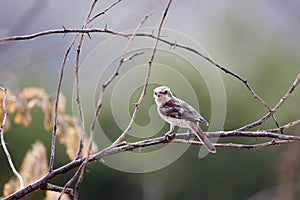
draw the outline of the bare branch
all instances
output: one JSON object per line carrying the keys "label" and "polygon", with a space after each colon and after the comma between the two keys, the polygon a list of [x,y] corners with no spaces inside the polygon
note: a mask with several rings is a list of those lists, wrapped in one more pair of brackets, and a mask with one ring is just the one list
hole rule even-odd
{"label": "bare branch", "polygon": [[[283,96],[272,110],[260,119],[255,122],[249,124],[242,127],[236,130],[242,131],[247,130],[248,130],[252,128],[262,124],[263,123],[269,118],[270,118],[272,112],[273,113],[274,113],[278,111],[286,100],[288,99],[296,88],[299,83],[300,79],[300,72],[297,77],[291,87],[285,95]],[[281,132],[283,129],[279,127],[277,127]]]}
{"label": "bare branch", "polygon": [[[280,139],[278,140],[273,140],[269,142],[251,145],[240,144],[226,143],[219,143],[213,144],[219,148],[244,148],[248,149],[259,148],[270,146],[285,144],[300,141],[300,136],[285,135],[267,132],[265,131],[250,132],[233,131],[225,132],[227,131],[221,131],[219,132],[207,132],[206,134],[210,137],[231,137],[235,136],[246,137],[260,137],[265,138]],[[202,145],[202,143],[198,141],[184,140],[181,138],[189,137],[190,133],[184,133],[180,134],[176,134],[175,138],[171,141],[170,138],[164,136],[141,141],[132,143],[128,143],[124,142],[107,148],[102,150],[97,153],[92,155],[88,158],[88,162],[93,162],[102,158],[108,156],[122,152],[128,151],[154,145],[168,143],[176,143],[196,145]],[[39,180],[31,184],[11,195],[5,198],[5,200],[18,199],[41,188],[42,185],[48,182],[48,181],[73,169],[80,166],[85,160],[86,158],[75,160],[57,169],[55,169]]]}
{"label": "bare branch", "polygon": [[69,181],[64,185],[63,190],[62,190],[60,195],[58,199],[59,200],[61,199],[65,190],[66,189],[73,183],[80,174],[81,173],[81,169],[83,165],[81,164],[75,173]]}
{"label": "bare branch", "polygon": [[58,112],[57,114],[58,109],[59,97],[61,89],[64,73],[65,66],[69,55],[70,51],[74,45],[79,35],[78,33],[73,39],[66,52],[64,56],[64,58],[61,67],[60,75],[57,88],[55,101],[54,116],[53,129],[52,134],[51,149],[49,165],[49,170],[50,172],[53,170],[55,151],[56,136],[57,126],[57,118]]}
{"label": "bare branch", "polygon": [[44,190],[49,190],[57,192],[62,192],[66,194],[73,195],[73,189],[69,188],[65,188],[55,185],[48,183],[46,184],[44,185],[46,186],[42,186],[41,189]]}
{"label": "bare branch", "polygon": [[97,14],[90,19],[87,20],[89,20],[88,23],[92,21],[102,15],[103,15],[109,10],[115,6],[123,0],[119,0],[115,2],[111,4],[111,5],[101,12]]}
{"label": "bare branch", "polygon": [[280,127],[278,128],[265,130],[268,132],[274,132],[272,133],[279,132],[281,130],[287,129],[293,126],[300,124],[300,119],[298,120],[297,120],[287,123],[287,124]]}
{"label": "bare branch", "polygon": [[[83,179],[87,164],[100,159],[104,157],[122,152],[159,144],[168,143],[174,143],[196,145],[202,145],[202,142],[190,140],[194,135],[190,133],[185,133],[177,134],[174,138],[160,137],[140,141],[132,143],[122,142],[131,129],[141,105],[147,92],[153,62],[156,54],[158,43],[159,42],[169,45],[174,48],[180,48],[191,52],[201,57],[222,71],[234,77],[243,83],[250,92],[254,98],[258,100],[268,111],[266,115],[257,121],[233,131],[206,132],[209,137],[250,137],[271,138],[271,141],[255,144],[221,143],[216,143],[215,146],[219,148],[238,148],[253,149],[296,142],[300,141],[300,136],[278,134],[276,133],[296,125],[300,124],[300,119],[294,121],[282,126],[280,126],[274,115],[288,99],[294,91],[300,80],[300,73],[287,93],[284,95],[273,109],[259,96],[256,94],[246,79],[225,68],[209,57],[204,55],[199,51],[188,46],[178,44],[177,42],[171,42],[160,37],[162,27],[171,4],[172,0],[169,1],[161,19],[157,35],[137,32],[152,13],[145,16],[136,28],[133,33],[123,33],[107,29],[106,25],[104,29],[87,29],[88,24],[121,2],[121,0],[116,1],[103,11],[91,17],[96,4],[98,0],[94,0],[89,10],[84,24],[81,29],[65,29],[49,30],[36,33],[29,35],[15,36],[0,38],[0,42],[28,40],[48,35],[59,34],[76,33],[71,43],[64,56],[61,68],[56,94],[52,138],[50,159],[49,166],[49,172],[39,180],[29,185],[4,199],[17,199],[39,189],[58,191],[62,193],[66,193],[73,194],[73,190],[68,188],[75,180],[78,177],[74,192],[74,199],[78,199],[78,190]],[[116,139],[112,145],[102,150],[95,154],[90,155],[95,129],[95,124],[99,115],[102,104],[104,93],[107,87],[118,75],[120,69],[124,63],[143,53],[139,52],[125,58],[129,47],[135,37],[145,37],[155,39],[155,43],[148,65],[148,70],[146,74],[143,90],[138,101],[135,106],[133,114],[127,127],[120,136]],[[103,84],[99,95],[97,104],[90,130],[90,139],[88,155],[84,158],[80,158],[81,153],[83,146],[83,140],[85,133],[84,117],[80,99],[80,89],[79,74],[80,54],[83,44],[85,33],[90,37],[89,33],[102,33],[120,36],[129,40],[123,50],[119,64],[116,69],[115,73]],[[76,98],[80,116],[82,135],[77,155],[77,159],[57,169],[53,169],[55,149],[59,97],[63,81],[65,65],[70,51],[73,47],[79,36],[81,36],[78,44],[75,65],[76,94]],[[79,168],[72,178],[66,183],[65,187],[56,186],[47,183],[55,177],[66,173],[75,168]],[[10,164],[12,170],[17,172],[14,167],[9,154],[5,145],[3,130],[6,120],[8,114],[5,107],[6,103],[6,88],[0,88],[5,91],[3,103],[4,115],[1,128],[1,142]],[[262,124],[272,116],[277,128],[259,131],[246,131],[252,128]],[[21,186],[21,176],[20,183]]]}
{"label": "bare branch", "polygon": [[[80,93],[79,72],[79,62],[80,54],[84,39],[84,33],[82,33],[80,39],[77,49],[76,59],[75,66],[75,72],[76,92],[76,99],[79,111],[81,124],[81,130],[82,134],[81,135],[80,144],[77,156],[77,160],[80,157],[83,146],[83,142],[85,134],[85,122],[83,112],[83,110],[80,98]],[[89,23],[109,10],[119,3],[122,0],[117,1],[107,8],[102,12],[98,14],[91,19],[90,18],[93,11],[98,0],[94,0],[90,9],[87,15],[85,23],[82,28],[86,28]],[[84,163],[83,161],[82,167],[77,170],[80,171],[79,176],[77,182],[75,186],[74,199],[78,199],[79,197],[79,188],[84,178],[84,173],[85,175],[87,162],[88,158]],[[94,138],[94,134],[90,134],[89,147],[88,146],[87,158],[89,157],[93,142]],[[89,33],[88,36],[90,37]]]}
{"label": "bare branch", "polygon": [[[139,33],[134,36],[143,37],[147,37],[152,38],[169,45],[172,47],[181,48],[194,53],[198,55],[207,61],[227,74],[229,74],[234,77],[241,81],[243,83],[253,96],[256,99],[268,110],[270,117],[272,117],[278,129],[280,127],[279,123],[275,117],[273,112],[269,105],[259,96],[257,95],[250,85],[247,80],[238,75],[224,67],[215,61],[211,58],[207,56],[206,56],[197,50],[192,48],[191,47],[179,44],[176,42],[172,42],[158,37],[151,34],[143,33]],[[105,27],[104,29],[64,29],[50,30],[33,34],[25,36],[15,36],[3,38],[0,38],[0,42],[6,41],[21,40],[26,40],[35,38],[41,36],[58,33],[65,33],[63,34],[70,33],[97,33],[95,32],[101,33],[105,33],[109,34],[116,35],[128,38],[129,37],[133,35],[120,32],[109,30]]]}
{"label": "bare branch", "polygon": [[130,37],[124,49],[118,66],[114,74],[103,84],[100,92],[98,98],[97,107],[95,111],[93,119],[90,130],[90,136],[93,137],[95,129],[95,125],[98,117],[100,113],[100,108],[101,110],[104,94],[106,89],[109,84],[118,76],[120,68],[121,68],[125,61],[130,60],[134,57],[143,54],[141,53],[136,53],[127,58],[125,58],[127,52],[130,44],[135,36],[135,32],[136,34],[137,32],[147,19],[152,13],[149,13],[144,17],[136,28],[134,32]]}
{"label": "bare branch", "polygon": [[2,87],[0,87],[0,89],[4,91],[4,95],[2,103],[2,107],[3,107],[4,114],[2,122],[0,129],[1,140],[1,144],[4,151],[8,160],[10,167],[11,168],[13,172],[19,180],[20,186],[20,188],[24,188],[24,182],[22,176],[19,174],[14,166],[14,165],[9,152],[6,146],[6,144],[4,138],[4,128],[6,124],[7,120],[8,114],[6,107],[7,95],[7,89]]}
{"label": "bare branch", "polygon": [[234,130],[236,131],[225,131],[211,132],[207,132],[207,135],[210,137],[253,137],[258,138],[256,137],[270,138],[284,140],[289,140],[300,141],[300,136],[286,135],[281,134],[273,133],[266,131],[252,131],[254,132],[248,131],[240,131]]}
{"label": "bare branch", "polygon": [[[82,32],[77,49],[75,65],[75,72],[76,92],[76,100],[79,112],[80,117],[81,129],[81,135],[80,144],[77,156],[76,160],[77,159],[79,159],[82,151],[84,138],[85,134],[85,123],[82,105],[81,103],[80,92],[79,71],[79,64],[80,54],[84,39],[84,35]],[[86,169],[86,166],[87,162],[84,162],[81,168],[78,169],[79,175],[77,182],[75,186],[74,199],[79,199],[79,188],[83,180]],[[94,0],[86,18],[86,20],[82,28],[86,28],[90,20],[89,21],[92,12],[98,0]],[[89,156],[93,139],[92,140],[92,136],[90,136],[90,143],[88,148],[87,159]]]}
{"label": "bare branch", "polygon": [[[295,142],[294,140],[272,140],[268,142],[267,142],[250,145],[248,144],[227,143],[218,143],[214,144],[214,146],[220,148],[220,147],[227,148],[237,148],[252,149],[256,149],[271,146],[290,143]],[[172,143],[187,144],[201,146],[204,144],[202,142],[190,140],[175,139],[171,141],[173,142]]]}
{"label": "bare branch", "polygon": [[169,9],[172,2],[172,0],[169,0],[169,2],[164,12],[160,22],[158,30],[157,37],[152,53],[151,57],[148,63],[148,68],[144,85],[143,90],[138,101],[135,105],[135,109],[134,110],[130,121],[128,125],[121,135],[114,141],[112,145],[115,145],[121,142],[125,137],[129,131],[130,131],[137,116],[137,114],[147,92],[147,90],[149,82],[152,66],[155,56],[159,40],[161,31],[162,27]]}

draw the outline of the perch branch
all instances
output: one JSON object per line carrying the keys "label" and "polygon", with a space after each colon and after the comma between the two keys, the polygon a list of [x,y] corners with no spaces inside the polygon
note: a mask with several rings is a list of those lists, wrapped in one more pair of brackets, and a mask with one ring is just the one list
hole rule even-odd
{"label": "perch branch", "polygon": [[[255,132],[247,131],[242,132],[240,131],[221,131],[219,132],[207,132],[206,134],[210,137],[231,137],[235,136],[246,137],[260,137],[265,138],[280,139],[278,140],[273,140],[269,142],[251,145],[240,144],[226,143],[219,143],[213,144],[219,148],[246,148],[244,149],[260,148],[264,147],[284,144],[294,142],[300,142],[300,136],[285,135],[273,133],[262,131]],[[111,146],[96,153],[92,155],[88,158],[88,162],[93,162],[102,158],[108,156],[119,153],[132,150],[154,145],[168,143],[178,143],[196,145],[202,145],[201,142],[180,139],[186,137],[190,134],[188,133],[183,133],[181,134],[176,134],[176,137],[172,140],[164,136],[145,140],[140,141],[132,143],[128,143],[124,142],[116,145],[117,146]],[[18,199],[41,188],[47,182],[57,176],[62,175],[70,171],[75,168],[80,167],[86,158],[82,158],[73,161],[59,168],[55,169],[47,174],[42,178],[9,196],[3,199],[7,200]]]}

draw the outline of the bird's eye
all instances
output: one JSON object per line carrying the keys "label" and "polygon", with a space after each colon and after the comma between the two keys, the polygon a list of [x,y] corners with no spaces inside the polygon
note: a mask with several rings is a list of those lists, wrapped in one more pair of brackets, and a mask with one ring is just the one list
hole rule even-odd
{"label": "bird's eye", "polygon": [[166,90],[165,89],[164,94],[167,94],[169,92]]}

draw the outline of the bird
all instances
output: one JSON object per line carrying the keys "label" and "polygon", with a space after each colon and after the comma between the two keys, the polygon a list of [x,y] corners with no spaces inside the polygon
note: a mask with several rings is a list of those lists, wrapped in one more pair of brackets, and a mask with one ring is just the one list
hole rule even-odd
{"label": "bird", "polygon": [[161,86],[154,89],[154,94],[153,94],[155,101],[157,105],[157,110],[161,118],[170,124],[170,130],[164,135],[169,136],[174,131],[174,127],[176,126],[184,128],[189,128],[189,130],[192,130],[199,140],[203,142],[203,144],[207,147],[208,151],[212,153],[216,153],[216,148],[211,142],[206,135],[199,126],[199,123],[208,126],[209,124],[194,108],[184,101],[179,99],[174,96],[169,88],[165,86]]}

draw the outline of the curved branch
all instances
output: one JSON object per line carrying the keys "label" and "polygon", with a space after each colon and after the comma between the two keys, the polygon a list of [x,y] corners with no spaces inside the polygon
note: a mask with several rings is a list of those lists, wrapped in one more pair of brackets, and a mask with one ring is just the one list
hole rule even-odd
{"label": "curved branch", "polygon": [[[137,33],[139,34],[135,34],[134,36],[147,37],[148,37],[169,45],[174,48],[176,47],[181,48],[196,54],[204,59],[210,63],[214,66],[223,71],[224,73],[229,74],[234,77],[241,81],[250,92],[256,100],[257,99],[268,111],[268,115],[273,118],[273,120],[279,129],[280,125],[278,121],[274,115],[274,113],[270,106],[264,101],[265,100],[258,95],[257,95],[246,79],[245,79],[219,64],[211,58],[207,56],[206,56],[197,50],[192,48],[191,47],[179,44],[176,42],[172,42],[161,38],[152,34],[142,33]],[[46,35],[50,34],[65,33],[63,34],[72,33],[96,33],[94,32],[102,33],[106,33],[114,35],[122,36],[127,38],[133,36],[133,33],[124,33],[111,30],[109,30],[105,27],[104,29],[69,29],[63,28],[65,29],[50,30],[37,33],[25,36],[14,36],[10,37],[0,38],[0,42],[19,40],[27,40]]]}
{"label": "curved branch", "polygon": [[[294,91],[298,85],[300,81],[300,72],[297,77],[291,87],[288,91],[279,101],[271,111],[273,112],[269,113],[271,112],[268,113],[260,119],[252,123],[246,125],[236,130],[243,131],[248,130],[252,128],[260,125],[265,122],[269,117],[270,119],[271,113],[276,113],[291,95]],[[285,128],[281,127],[282,128],[278,127],[276,128],[279,129],[279,131],[281,131]]]}
{"label": "curved branch", "polygon": [[[300,141],[300,136],[286,135],[272,133],[265,131],[259,131],[255,132],[245,131],[244,132],[240,131],[221,131],[217,132],[207,132],[206,134],[210,137],[233,137],[237,136],[244,137],[257,137],[272,138],[272,141],[263,143],[250,145],[246,144],[224,143],[216,143],[215,146],[219,148],[240,148],[251,149],[290,143]],[[181,139],[183,138],[190,137],[190,133],[181,133],[176,135],[174,139],[170,140],[170,138],[164,136],[136,142],[132,143],[128,143],[124,142],[107,148],[102,150],[97,153],[90,156],[88,160],[89,163],[98,160],[102,159],[104,157],[108,156],[122,152],[128,151],[154,145],[168,143],[175,143],[195,145],[202,145],[200,141],[187,140]],[[71,170],[80,166],[84,162],[86,158],[82,158],[71,162],[57,169],[55,169],[37,181],[29,185],[4,199],[7,200],[18,199],[28,194],[40,189],[50,180]],[[278,139],[280,140],[273,140]]]}

